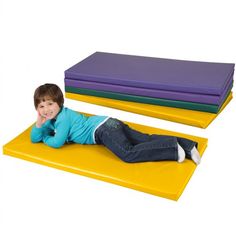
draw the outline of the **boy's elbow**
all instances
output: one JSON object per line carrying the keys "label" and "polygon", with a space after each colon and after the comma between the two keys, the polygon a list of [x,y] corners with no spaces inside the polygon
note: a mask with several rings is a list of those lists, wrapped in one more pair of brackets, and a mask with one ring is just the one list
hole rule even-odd
{"label": "boy's elbow", "polygon": [[51,147],[57,149],[61,148],[64,144],[65,143],[59,142],[53,142],[55,143],[47,144]]}
{"label": "boy's elbow", "polygon": [[57,144],[55,145],[50,146],[56,149],[58,149],[62,147],[64,145]]}
{"label": "boy's elbow", "polygon": [[57,149],[63,146],[65,142],[64,140],[57,139],[53,137],[47,136],[49,137],[45,137],[43,140],[44,143],[49,146],[53,148],[56,148]]}
{"label": "boy's elbow", "polygon": [[38,143],[42,141],[41,139],[37,138],[31,136],[31,142],[34,143]]}
{"label": "boy's elbow", "polygon": [[35,140],[32,140],[31,138],[31,143],[39,143]]}

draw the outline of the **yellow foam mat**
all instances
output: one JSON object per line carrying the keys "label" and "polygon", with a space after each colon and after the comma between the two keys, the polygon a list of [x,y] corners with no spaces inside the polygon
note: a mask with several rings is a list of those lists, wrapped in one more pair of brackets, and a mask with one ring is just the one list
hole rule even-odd
{"label": "yellow foam mat", "polygon": [[82,101],[95,104],[114,108],[127,111],[158,118],[171,121],[185,124],[202,128],[206,128],[218,115],[225,107],[229,103],[233,96],[231,92],[222,106],[218,114],[184,109],[169,107],[155,105],[133,102],[125,101],[99,97],[69,93],[65,93],[66,98]]}
{"label": "yellow foam mat", "polygon": [[[74,173],[79,174],[119,185],[174,200],[179,198],[192,175],[196,167],[196,166],[192,161],[186,160],[181,164],[174,161],[135,163],[130,164],[122,161],[102,145],[90,145],[68,144],[59,149],[54,149],[49,147],[42,143],[33,144],[30,140],[30,131],[31,127],[30,127],[3,147],[3,153],[15,157],[56,168]],[[201,155],[202,155],[207,145],[207,139],[188,135],[136,124],[132,123],[127,123],[132,127],[146,133],[153,133],[171,135],[193,139],[199,143],[198,148]]]}

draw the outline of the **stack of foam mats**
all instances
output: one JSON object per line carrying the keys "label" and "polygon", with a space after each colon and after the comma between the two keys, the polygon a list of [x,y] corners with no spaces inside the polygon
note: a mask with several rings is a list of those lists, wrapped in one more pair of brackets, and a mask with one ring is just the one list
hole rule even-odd
{"label": "stack of foam mats", "polygon": [[96,104],[115,108],[146,115],[199,127],[206,128],[216,117],[229,102],[232,98],[232,93],[234,68],[234,64],[230,63],[217,63],[167,59],[97,52],[65,71],[65,85],[66,97],[69,98]]}

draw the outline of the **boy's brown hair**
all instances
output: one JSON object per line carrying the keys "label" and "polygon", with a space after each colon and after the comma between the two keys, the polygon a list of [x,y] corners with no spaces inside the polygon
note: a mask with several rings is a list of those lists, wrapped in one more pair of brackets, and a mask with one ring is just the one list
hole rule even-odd
{"label": "boy's brown hair", "polygon": [[59,107],[62,107],[64,103],[64,97],[62,92],[60,88],[55,84],[51,84],[47,83],[47,84],[42,85],[38,87],[35,91],[34,96],[34,105],[36,110],[37,110],[38,104],[49,99],[53,100],[52,101],[57,103]]}

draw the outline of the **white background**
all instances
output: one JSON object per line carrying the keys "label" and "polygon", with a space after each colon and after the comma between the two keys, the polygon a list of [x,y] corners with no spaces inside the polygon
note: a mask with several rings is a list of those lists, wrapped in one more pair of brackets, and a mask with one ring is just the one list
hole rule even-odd
{"label": "white background", "polygon": [[[46,82],[56,83],[63,89],[64,70],[96,51],[100,51],[167,58],[236,63],[235,10],[234,1],[201,0],[195,1],[176,1],[122,0],[116,1],[108,0],[92,1],[68,0],[64,1],[42,0],[0,0],[0,104],[0,114],[0,142],[1,146],[9,141],[35,121],[36,114],[33,105],[32,97],[35,88]],[[0,155],[0,236],[25,235],[137,235],[236,235],[235,221],[236,203],[236,194],[235,187],[236,173],[235,136],[234,138],[236,114],[235,110],[236,100],[232,101],[210,126],[205,130],[143,116],[73,101],[67,99],[65,105],[73,109],[96,114],[112,115],[120,119],[209,138],[209,144],[202,160],[178,202],[173,201],[103,182],[28,162],[10,156]]]}

